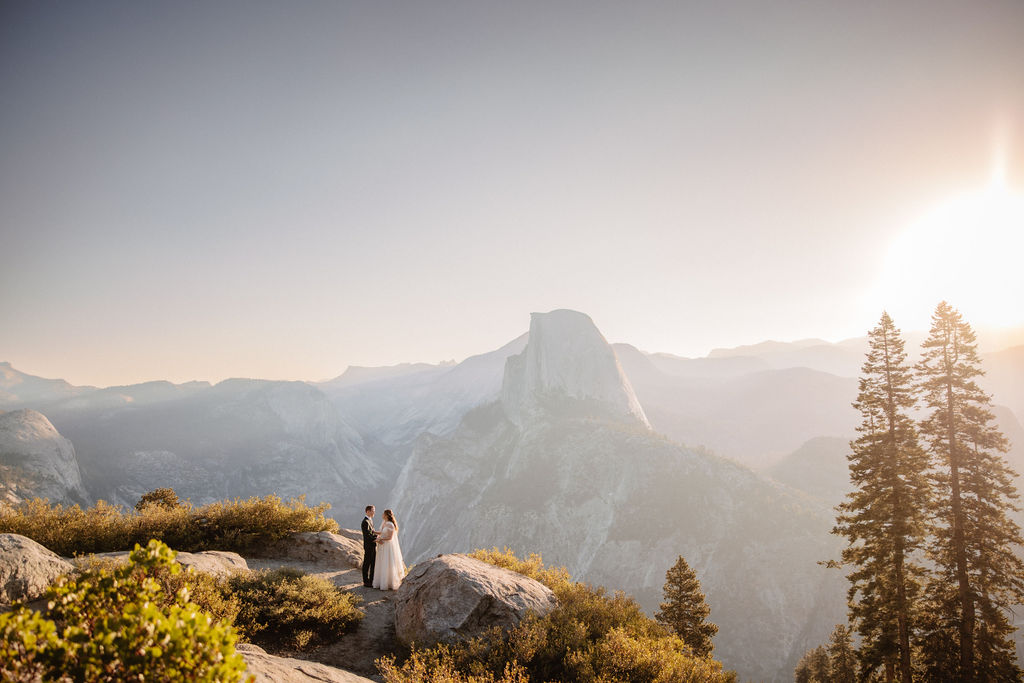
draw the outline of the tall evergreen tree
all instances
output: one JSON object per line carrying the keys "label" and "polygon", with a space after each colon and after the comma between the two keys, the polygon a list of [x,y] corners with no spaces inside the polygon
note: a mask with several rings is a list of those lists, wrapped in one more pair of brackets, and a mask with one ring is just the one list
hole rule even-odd
{"label": "tall evergreen tree", "polygon": [[839,512],[833,533],[844,535],[849,541],[841,556],[845,564],[853,566],[848,593],[850,620],[862,638],[857,657],[866,675],[883,666],[898,673],[899,680],[910,683],[912,674],[911,636],[925,570],[915,558],[925,545],[931,489],[927,474],[929,458],[919,444],[913,419],[909,415],[915,404],[915,387],[900,333],[887,313],[883,313],[878,325],[869,334],[869,351],[862,369],[857,400],[853,405],[863,417],[848,457],[851,480],[855,488],[837,508]]}
{"label": "tall evergreen tree", "polygon": [[674,566],[667,571],[663,592],[664,601],[655,617],[657,621],[679,635],[695,654],[702,657],[710,654],[713,649],[712,639],[719,629],[717,625],[706,620],[710,612],[696,575],[682,556],[679,556]]}
{"label": "tall evergreen tree", "polygon": [[974,381],[982,375],[974,331],[947,302],[940,303],[932,317],[932,326],[917,368],[928,414],[919,427],[934,458],[936,471],[935,528],[931,554],[936,568],[928,589],[930,618],[921,644],[928,677],[954,681],[989,681],[1020,680],[1021,675],[1014,658],[1013,629],[1005,613],[1009,605],[1024,602],[1024,565],[1012,550],[1022,544],[1020,529],[1007,514],[1018,509],[1011,503],[1018,497],[1013,481],[1015,475],[1001,454],[1007,450],[1007,440],[993,424],[989,397]]}

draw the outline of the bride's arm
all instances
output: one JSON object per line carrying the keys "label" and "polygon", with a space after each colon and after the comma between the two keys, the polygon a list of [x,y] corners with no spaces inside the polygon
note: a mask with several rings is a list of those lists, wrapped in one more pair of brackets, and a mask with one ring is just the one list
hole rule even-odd
{"label": "bride's arm", "polygon": [[381,541],[385,541],[389,540],[393,537],[394,533],[393,527],[388,526],[384,530],[378,540]]}

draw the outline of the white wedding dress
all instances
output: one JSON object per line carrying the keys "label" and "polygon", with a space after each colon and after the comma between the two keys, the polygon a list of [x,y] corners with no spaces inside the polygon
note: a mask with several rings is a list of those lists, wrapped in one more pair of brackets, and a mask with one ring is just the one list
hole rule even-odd
{"label": "white wedding dress", "polygon": [[380,538],[383,542],[378,546],[374,571],[373,587],[382,590],[397,590],[405,575],[406,569],[398,539],[397,528],[390,522],[385,522],[382,528]]}

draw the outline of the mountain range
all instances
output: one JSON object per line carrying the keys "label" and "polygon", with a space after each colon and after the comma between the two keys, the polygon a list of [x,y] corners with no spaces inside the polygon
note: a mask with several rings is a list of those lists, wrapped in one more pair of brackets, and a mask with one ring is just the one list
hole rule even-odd
{"label": "mountain range", "polygon": [[[229,497],[256,495],[306,496],[309,503],[329,502],[339,521],[357,520],[366,501],[393,508],[401,519],[403,547],[410,561],[479,547],[508,546],[520,553],[541,552],[546,562],[564,565],[577,577],[635,595],[649,612],[657,608],[666,569],[682,554],[697,571],[720,629],[715,654],[746,679],[787,680],[803,651],[825,640],[832,625],[845,619],[844,579],[817,562],[838,557],[839,541],[829,534],[836,504],[849,488],[844,458],[859,417],[851,406],[866,342],[861,338],[835,344],[814,340],[715,350],[705,358],[687,359],[607,342],[588,316],[561,310],[532,315],[529,331],[500,348],[453,364],[407,364],[382,368],[351,368],[333,380],[317,383],[232,379],[215,384],[153,382],[123,387],[81,387],[29,375],[0,362],[0,458],[0,496],[11,502],[38,495],[69,504],[103,500],[130,506],[145,492],[166,485],[198,504]],[[1024,345],[984,354],[985,388],[995,395],[998,422],[1015,446],[1010,463],[1024,472]]]}

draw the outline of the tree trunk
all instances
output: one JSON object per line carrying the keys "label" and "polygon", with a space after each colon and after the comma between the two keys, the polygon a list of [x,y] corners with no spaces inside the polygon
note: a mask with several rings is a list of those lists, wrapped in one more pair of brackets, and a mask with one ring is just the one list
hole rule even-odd
{"label": "tree trunk", "polygon": [[[912,683],[912,670],[909,631],[909,612],[904,573],[904,538],[902,532],[896,535],[894,554],[894,566],[896,589],[900,679],[902,683]],[[897,436],[896,419],[897,409],[895,399],[895,390],[893,386],[888,336],[885,336],[885,352],[889,441],[893,456],[897,456],[900,447]],[[894,477],[894,509],[902,511],[902,494],[899,475]]]}
{"label": "tree trunk", "polygon": [[950,468],[953,523],[953,541],[959,597],[961,604],[961,615],[959,627],[960,637],[960,649],[961,681],[974,681],[974,646],[975,606],[969,582],[963,524],[963,514],[961,500],[956,436],[955,432],[952,387],[951,381],[947,386],[947,421]]}
{"label": "tree trunk", "polygon": [[909,635],[909,618],[904,573],[903,540],[902,536],[897,539],[896,545],[895,569],[897,589],[897,612],[898,634],[900,653],[900,679],[902,683],[912,683],[912,671]]}

